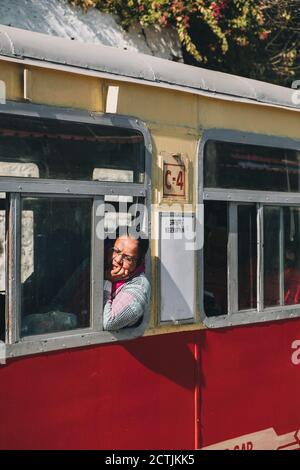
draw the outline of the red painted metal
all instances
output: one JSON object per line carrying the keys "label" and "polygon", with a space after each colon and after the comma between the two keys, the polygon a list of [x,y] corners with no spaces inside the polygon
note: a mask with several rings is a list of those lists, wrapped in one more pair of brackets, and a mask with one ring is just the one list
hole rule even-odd
{"label": "red painted metal", "polygon": [[170,449],[183,448],[192,449],[194,445],[194,391],[196,368],[191,334],[173,334],[138,339],[117,345],[107,345],[60,352],[11,360],[0,369],[0,413],[1,417],[0,438],[1,449]]}
{"label": "red painted metal", "polygon": [[300,410],[298,403],[300,384],[300,366],[292,363],[292,343],[300,337],[300,319],[238,327],[154,336],[115,345],[102,345],[11,360],[0,368],[0,412],[1,416],[0,445],[1,449],[190,449],[202,447],[247,434],[273,427],[278,434],[290,433],[300,427]]}
{"label": "red painted metal", "polygon": [[293,364],[291,359],[293,353],[292,344],[296,339],[300,339],[300,320],[287,320],[235,328],[205,331],[201,333],[201,351],[200,365],[202,386],[201,387],[201,443],[202,447],[273,427],[277,434],[283,434],[291,432],[300,428],[300,409],[298,405],[300,386],[300,365]]}

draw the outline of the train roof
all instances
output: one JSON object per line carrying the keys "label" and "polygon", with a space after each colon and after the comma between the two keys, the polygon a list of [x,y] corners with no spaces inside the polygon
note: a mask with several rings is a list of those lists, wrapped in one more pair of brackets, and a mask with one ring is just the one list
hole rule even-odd
{"label": "train roof", "polygon": [[188,92],[226,100],[248,102],[300,110],[300,105],[292,101],[295,90],[260,81],[186,65],[147,55],[123,50],[108,46],[84,43],[72,40],[0,25],[0,57],[31,65],[41,66],[110,78]]}

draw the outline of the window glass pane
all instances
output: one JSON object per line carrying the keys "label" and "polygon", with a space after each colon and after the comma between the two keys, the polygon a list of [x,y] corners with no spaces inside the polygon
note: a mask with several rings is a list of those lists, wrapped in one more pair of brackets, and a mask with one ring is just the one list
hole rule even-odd
{"label": "window glass pane", "polygon": [[116,128],[111,126],[89,125],[63,121],[3,116],[0,119],[0,167],[0,176],[7,176],[9,171],[11,176],[24,176],[59,179],[114,181],[122,181],[139,183],[144,181],[145,163],[145,155],[143,137],[141,133],[131,129]]}
{"label": "window glass pane", "polygon": [[211,202],[205,202],[204,214],[205,226],[204,261],[204,305],[206,316],[223,315],[227,313],[227,251],[228,235],[227,212],[227,203],[223,202]]}
{"label": "window glass pane", "polygon": [[284,305],[300,304],[300,207],[283,207],[284,221]]}
{"label": "window glass pane", "polygon": [[280,207],[265,206],[264,209],[264,281],[264,306],[268,307],[280,305]]}
{"label": "window glass pane", "polygon": [[90,308],[90,264],[92,199],[73,199],[29,197],[22,200],[21,269],[21,313],[22,317],[21,326],[21,335],[41,334],[90,326],[89,314]]}
{"label": "window glass pane", "polygon": [[257,241],[256,204],[244,205],[238,206],[238,306],[239,310],[246,309],[256,309],[257,305]]}
{"label": "window glass pane", "polygon": [[300,189],[300,151],[287,150],[269,147],[224,142],[210,141],[205,145],[204,160],[204,187],[243,189],[268,191],[275,191],[298,192]]}

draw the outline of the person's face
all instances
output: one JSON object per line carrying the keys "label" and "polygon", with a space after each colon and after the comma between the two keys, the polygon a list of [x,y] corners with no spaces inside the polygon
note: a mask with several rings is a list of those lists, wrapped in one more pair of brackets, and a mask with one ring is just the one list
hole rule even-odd
{"label": "person's face", "polygon": [[120,237],[116,240],[113,248],[112,257],[112,267],[119,267],[123,266],[129,273],[133,272],[136,267],[137,263],[138,255],[138,241],[130,237],[123,236],[125,237]]}

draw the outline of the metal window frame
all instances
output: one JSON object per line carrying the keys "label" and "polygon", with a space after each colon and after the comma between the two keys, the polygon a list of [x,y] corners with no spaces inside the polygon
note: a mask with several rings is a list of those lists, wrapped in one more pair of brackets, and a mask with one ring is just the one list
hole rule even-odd
{"label": "metal window frame", "polygon": [[20,327],[21,323],[20,308],[20,288],[21,284],[20,279],[20,271],[19,266],[21,254],[21,202],[20,195],[12,193],[9,198],[8,231],[8,245],[6,265],[8,282],[7,283],[7,296],[6,303],[7,307],[6,332],[6,340],[8,344],[13,344],[19,340],[20,336]]}
{"label": "metal window frame", "polygon": [[263,276],[264,270],[264,208],[261,204],[257,204],[257,272],[256,277],[257,275],[257,313],[261,314],[264,309],[264,274]]}
{"label": "metal window frame", "polygon": [[279,239],[279,277],[280,275],[279,284],[280,306],[284,306],[284,220],[283,207],[279,206],[280,214],[280,218]]}
{"label": "metal window frame", "polygon": [[[236,267],[236,271],[231,275],[235,276],[236,282],[235,281],[236,288],[235,292],[230,292],[231,296],[235,296],[234,310],[232,312],[228,312],[228,314],[240,314],[241,311],[245,311],[255,313],[257,313],[257,310],[252,308],[240,310],[238,306],[239,305],[238,282],[238,208],[241,206],[251,206],[254,204],[249,202],[245,203],[240,203],[230,202],[230,207],[232,206],[237,207],[233,215],[235,219],[234,222],[234,227],[236,230],[236,243],[234,247],[234,251],[227,255],[234,259]],[[229,215],[229,231],[231,225],[233,225],[230,219],[230,213]],[[259,254],[257,249],[257,259],[259,259]],[[258,228],[257,232],[256,236],[258,237]],[[255,204],[256,208],[259,205]],[[258,297],[258,292],[257,293],[257,299]],[[258,227],[258,223],[257,226]],[[258,287],[257,290],[258,291]]]}
{"label": "metal window frame", "polygon": [[[0,114],[17,116],[27,118],[32,117],[88,124],[126,128],[138,131],[143,135],[145,152],[145,174],[144,183],[126,183],[90,181],[62,180],[46,180],[15,177],[0,177],[0,191],[9,193],[11,201],[9,215],[11,228],[9,254],[10,264],[8,284],[7,341],[6,347],[7,357],[15,357],[38,353],[99,344],[108,343],[131,339],[142,336],[149,322],[150,308],[145,313],[143,320],[139,326],[126,328],[117,332],[101,331],[102,321],[102,289],[96,286],[96,280],[103,280],[103,258],[101,262],[99,253],[103,250],[103,240],[99,240],[95,235],[95,229],[99,205],[104,204],[104,195],[130,196],[144,198],[149,215],[151,206],[151,170],[152,150],[151,137],[146,126],[141,120],[134,117],[95,113],[77,110],[27,103],[19,103],[7,101],[5,105],[0,107]],[[19,332],[20,322],[20,254],[21,240],[20,236],[21,216],[21,197],[52,197],[73,198],[88,197],[93,198],[92,235],[92,253],[91,286],[92,295],[91,310],[91,327],[87,328],[62,332],[31,336],[20,338]],[[150,279],[151,271],[151,247],[146,260],[146,274]],[[148,233],[151,240],[151,218],[148,216]],[[101,307],[100,313],[97,319],[99,306]]]}
{"label": "metal window frame", "polygon": [[228,211],[229,212],[228,217],[228,233],[227,256],[227,283],[228,311],[228,315],[233,315],[238,309],[238,217],[237,213],[238,209],[238,204],[234,203],[230,203]]}
{"label": "metal window frame", "polygon": [[[231,212],[229,219],[229,229],[234,230],[238,221],[234,221],[234,206],[240,203],[257,203],[258,260],[257,265],[258,274],[263,272],[263,207],[267,205],[294,206],[300,206],[300,193],[289,193],[270,191],[261,191],[215,188],[204,188],[204,152],[206,143],[211,140],[215,140],[239,144],[249,144],[268,147],[296,150],[300,151],[300,141],[289,138],[242,132],[229,129],[216,129],[205,130],[198,146],[198,165],[199,169],[198,194],[198,204],[203,205],[205,201],[213,200],[226,201],[230,202]],[[212,317],[206,316],[204,308],[204,277],[203,273],[204,257],[203,248],[199,250],[198,259],[198,265],[202,267],[198,285],[200,317],[205,325],[210,328],[224,327],[300,317],[300,305],[271,307],[263,308],[263,275],[258,275],[257,292],[258,310],[252,310],[234,311],[237,303],[237,296],[234,292],[234,280],[232,276],[236,271],[237,260],[234,260],[235,252],[237,256],[237,239],[231,234],[228,245],[228,302],[229,312],[223,315]],[[200,239],[204,240],[204,223],[199,226],[202,233],[197,234]]]}

